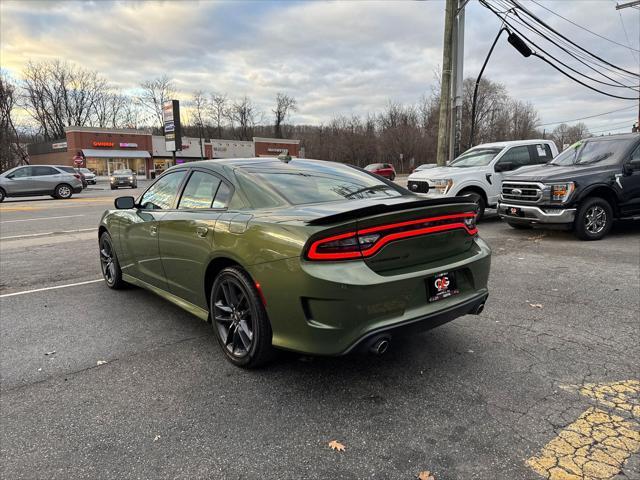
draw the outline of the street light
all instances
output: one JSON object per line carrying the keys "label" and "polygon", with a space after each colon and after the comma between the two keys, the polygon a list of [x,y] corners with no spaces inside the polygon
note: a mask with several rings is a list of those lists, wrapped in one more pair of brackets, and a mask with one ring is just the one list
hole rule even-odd
{"label": "street light", "polygon": [[470,148],[474,143],[474,139],[476,119],[476,107],[478,90],[481,79],[489,59],[501,34],[505,31],[509,32],[508,42],[515,48],[525,57],[531,56],[532,52],[531,50],[522,39],[515,34],[508,31],[507,27],[502,27],[499,31],[494,40],[486,57],[475,83],[472,105],[471,121],[470,144]]}

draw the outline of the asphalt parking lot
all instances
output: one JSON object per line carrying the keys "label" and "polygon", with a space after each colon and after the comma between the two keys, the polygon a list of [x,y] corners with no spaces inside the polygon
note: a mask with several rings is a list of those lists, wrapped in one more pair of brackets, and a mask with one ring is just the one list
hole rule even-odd
{"label": "asphalt parking lot", "polygon": [[[219,350],[209,325],[142,289],[110,291],[100,280],[96,227],[102,211],[112,205],[114,196],[130,193],[92,188],[69,200],[9,199],[0,206],[0,274],[1,476],[6,479],[69,478],[292,479],[413,479],[422,471],[430,471],[436,479],[640,479],[640,223],[619,223],[603,242],[581,242],[565,231],[515,231],[493,216],[480,223],[480,233],[493,249],[489,302],[481,316],[466,316],[429,332],[395,342],[383,357],[356,355],[338,358],[310,358],[284,353],[266,368],[248,372],[229,365]],[[327,446],[334,439],[346,446],[338,453]]]}

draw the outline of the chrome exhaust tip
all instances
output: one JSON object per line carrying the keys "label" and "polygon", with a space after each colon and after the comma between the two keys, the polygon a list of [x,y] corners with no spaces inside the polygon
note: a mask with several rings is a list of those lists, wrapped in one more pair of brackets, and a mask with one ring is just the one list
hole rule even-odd
{"label": "chrome exhaust tip", "polygon": [[378,339],[371,345],[370,349],[370,353],[377,355],[383,355],[388,349],[390,345],[390,341],[389,338],[384,337]]}
{"label": "chrome exhaust tip", "polygon": [[486,304],[482,303],[478,305],[473,312],[473,314],[477,315],[481,314],[484,309],[485,305]]}

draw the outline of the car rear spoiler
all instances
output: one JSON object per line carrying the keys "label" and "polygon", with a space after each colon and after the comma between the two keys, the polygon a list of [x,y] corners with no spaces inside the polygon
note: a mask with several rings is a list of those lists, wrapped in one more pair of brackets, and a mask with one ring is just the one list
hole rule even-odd
{"label": "car rear spoiler", "polygon": [[313,219],[306,222],[309,225],[325,225],[379,214],[405,210],[428,206],[436,206],[450,204],[467,204],[475,206],[473,202],[464,197],[446,197],[448,198],[426,199],[399,203],[387,204],[382,203],[335,214]]}

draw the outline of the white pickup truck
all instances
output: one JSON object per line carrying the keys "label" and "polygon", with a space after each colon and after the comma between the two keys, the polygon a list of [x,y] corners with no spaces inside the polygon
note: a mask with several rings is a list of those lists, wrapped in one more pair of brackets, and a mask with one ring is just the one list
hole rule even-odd
{"label": "white pickup truck", "polygon": [[500,195],[503,172],[509,172],[524,166],[547,163],[559,153],[556,146],[551,140],[522,140],[500,142],[478,145],[468,150],[445,166],[416,171],[409,176],[407,186],[410,191],[432,197],[468,196],[478,204],[478,218],[482,217],[486,207],[496,208]]}

